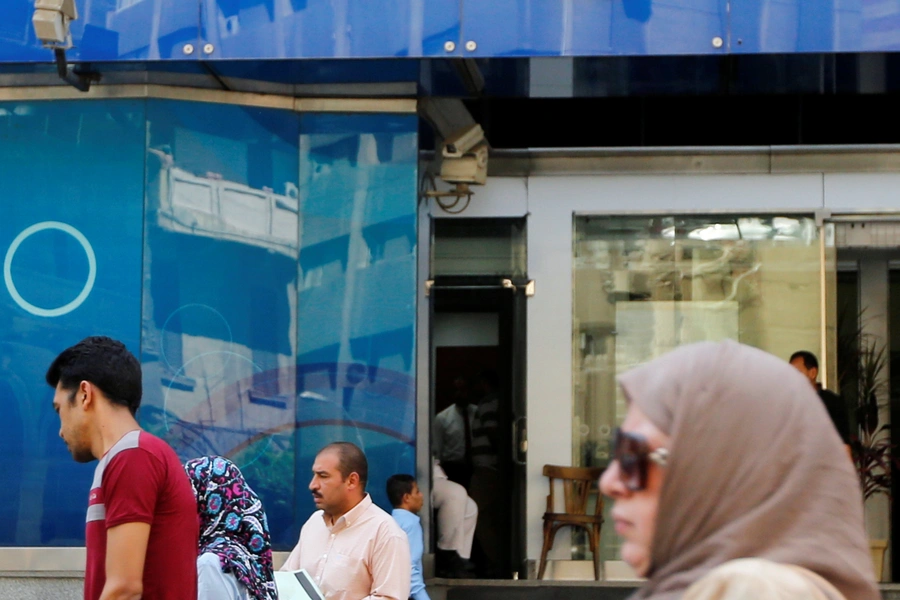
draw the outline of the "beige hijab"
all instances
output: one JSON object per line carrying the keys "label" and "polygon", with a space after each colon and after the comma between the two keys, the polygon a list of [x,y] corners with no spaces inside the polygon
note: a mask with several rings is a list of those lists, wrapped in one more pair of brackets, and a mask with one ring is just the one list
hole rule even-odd
{"label": "beige hijab", "polygon": [[879,598],[863,523],[862,500],[855,471],[819,397],[805,378],[787,363],[758,349],[728,341],[719,343],[707,342],[685,346],[619,377],[626,397],[640,408],[656,426],[671,437],[670,458],[662,488],[648,582],[633,597],[639,599],[672,600],[681,598],[688,587],[714,568],[733,559],[754,557],[807,568],[827,580],[850,600],[875,600]]}

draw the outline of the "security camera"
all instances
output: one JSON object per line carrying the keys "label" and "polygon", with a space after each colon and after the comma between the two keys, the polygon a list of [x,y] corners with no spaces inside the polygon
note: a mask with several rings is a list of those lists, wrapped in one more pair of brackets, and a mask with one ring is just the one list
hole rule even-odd
{"label": "security camera", "polygon": [[440,175],[441,179],[449,183],[458,184],[484,184],[487,176],[488,146],[482,127],[476,123],[455,132],[444,141],[442,147],[442,158]]}
{"label": "security camera", "polygon": [[75,0],[36,0],[32,22],[36,35],[45,47],[64,49],[72,47],[72,42],[70,28],[70,22],[78,18]]}
{"label": "security camera", "polygon": [[79,90],[85,92],[90,90],[91,83],[100,80],[100,73],[69,67],[65,51],[73,46],[70,27],[70,23],[78,18],[77,8],[74,0],[35,0],[32,22],[35,34],[45,47],[53,50],[59,77]]}
{"label": "security camera", "polygon": [[454,133],[443,142],[442,154],[444,158],[459,158],[474,148],[485,139],[482,127],[478,124],[473,124]]}
{"label": "security camera", "polygon": [[488,148],[487,143],[481,143],[459,157],[444,157],[441,163],[440,177],[443,181],[454,184],[485,184],[487,176]]}

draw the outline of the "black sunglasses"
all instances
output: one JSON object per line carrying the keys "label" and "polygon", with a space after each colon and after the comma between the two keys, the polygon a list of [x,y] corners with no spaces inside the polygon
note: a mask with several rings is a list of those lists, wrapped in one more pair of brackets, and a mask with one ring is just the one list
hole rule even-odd
{"label": "black sunglasses", "polygon": [[665,468],[669,454],[667,449],[663,448],[651,450],[647,441],[644,437],[638,434],[624,431],[620,428],[616,428],[614,438],[613,460],[619,462],[619,475],[623,484],[632,492],[640,491],[646,488],[650,461]]}

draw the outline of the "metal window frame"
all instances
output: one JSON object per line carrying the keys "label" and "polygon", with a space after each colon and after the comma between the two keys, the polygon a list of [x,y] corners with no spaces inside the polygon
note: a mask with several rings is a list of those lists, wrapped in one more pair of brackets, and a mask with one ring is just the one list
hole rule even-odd
{"label": "metal window frame", "polygon": [[414,98],[340,98],[298,97],[286,95],[194,88],[157,84],[93,85],[89,92],[81,92],[70,86],[36,86],[0,88],[0,101],[90,100],[127,99],[162,99],[190,101],[279,109],[297,112],[416,114],[418,101]]}
{"label": "metal window frame", "polygon": [[[489,177],[632,175],[770,175],[844,173],[893,173],[900,170],[900,144],[861,144],[853,145],[739,146],[672,146],[648,147],[568,148],[497,149],[491,151]],[[430,152],[422,151],[424,157],[430,156]]]}

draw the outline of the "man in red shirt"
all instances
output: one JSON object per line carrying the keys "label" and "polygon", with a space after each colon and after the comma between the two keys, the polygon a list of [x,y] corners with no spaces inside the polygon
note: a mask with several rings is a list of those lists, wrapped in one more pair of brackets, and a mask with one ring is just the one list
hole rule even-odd
{"label": "man in red shirt", "polygon": [[134,417],[142,397],[142,378],[140,364],[121,342],[100,336],[87,338],[62,352],[49,367],[45,381],[55,389],[53,405],[60,418],[60,434],[76,462],[89,462],[99,458],[90,492],[86,522],[86,545],[85,600],[195,600],[197,596],[197,559],[199,528],[196,502],[190,483],[176,454],[166,443],[142,430]]}

